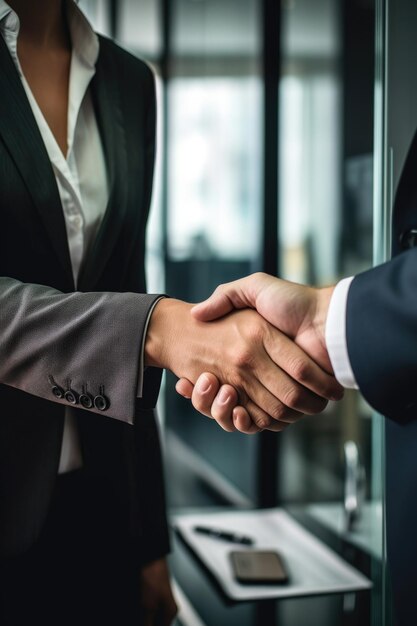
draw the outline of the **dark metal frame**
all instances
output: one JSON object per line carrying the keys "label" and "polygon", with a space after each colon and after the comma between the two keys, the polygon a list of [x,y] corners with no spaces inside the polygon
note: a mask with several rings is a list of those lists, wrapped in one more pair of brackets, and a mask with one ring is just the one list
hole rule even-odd
{"label": "dark metal frame", "polygon": [[[263,43],[262,60],[264,87],[264,138],[263,221],[262,254],[262,270],[270,274],[279,275],[279,240],[278,236],[279,218],[279,85],[281,70],[281,3],[276,0],[262,0],[262,39]],[[280,441],[279,434],[264,431],[259,438],[258,477],[258,505],[262,507],[275,506],[280,501],[277,465],[279,454]]]}

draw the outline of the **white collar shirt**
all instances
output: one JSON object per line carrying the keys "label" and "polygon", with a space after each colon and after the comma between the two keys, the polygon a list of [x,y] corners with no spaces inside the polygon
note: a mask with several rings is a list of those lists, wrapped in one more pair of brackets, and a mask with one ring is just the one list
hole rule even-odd
{"label": "white collar shirt", "polygon": [[[95,73],[95,66],[99,52],[99,40],[84,15],[72,0],[66,2],[68,24],[72,46],[69,88],[67,139],[67,155],[64,156],[25,78],[18,58],[17,43],[20,25],[18,16],[4,0],[0,0],[0,33],[3,37],[13,59],[21,79],[47,151],[55,176],[64,215],[74,281],[76,286],[81,267],[89,248],[93,242],[107,206],[109,194],[104,153],[96,121],[89,85]],[[82,466],[82,460],[78,435],[75,420],[67,410],[59,467],[60,474]]]}

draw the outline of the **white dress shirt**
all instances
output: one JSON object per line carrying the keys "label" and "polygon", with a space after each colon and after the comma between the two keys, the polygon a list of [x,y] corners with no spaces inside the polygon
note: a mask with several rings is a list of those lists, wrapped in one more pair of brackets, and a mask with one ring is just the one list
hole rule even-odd
{"label": "white dress shirt", "polygon": [[[0,31],[12,56],[20,76],[52,165],[58,188],[65,220],[74,281],[76,286],[81,265],[97,231],[106,209],[109,194],[105,160],[90,93],[88,89],[91,80],[95,73],[95,66],[99,51],[99,41],[84,15],[72,0],[67,0],[67,15],[72,47],[69,88],[68,116],[67,155],[64,156],[39,107],[24,76],[19,62],[17,50],[17,40],[19,32],[19,18],[4,0],[0,0]],[[60,473],[76,469],[83,464],[75,419],[67,411],[65,421],[59,468]]]}
{"label": "white dress shirt", "polygon": [[330,303],[327,316],[325,334],[326,345],[331,363],[336,377],[340,384],[346,388],[359,389],[352,369],[347,346],[346,320],[347,312],[347,304],[349,289],[354,277],[342,279],[335,287]]}

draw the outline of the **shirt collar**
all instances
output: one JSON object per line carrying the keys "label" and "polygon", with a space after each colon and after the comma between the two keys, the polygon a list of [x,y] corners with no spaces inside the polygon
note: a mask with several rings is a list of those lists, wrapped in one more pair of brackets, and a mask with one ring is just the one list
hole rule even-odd
{"label": "shirt collar", "polygon": [[68,23],[72,42],[73,50],[86,65],[92,69],[95,67],[99,52],[99,41],[97,36],[84,14],[73,0],[66,0]]}
{"label": "shirt collar", "polygon": [[[99,43],[98,38],[87,19],[74,1],[75,0],[66,0],[66,6],[68,22],[72,44],[73,51],[87,67],[94,69],[99,53]],[[18,17],[5,0],[0,0],[0,32],[11,31],[17,39],[19,31],[20,25]]]}

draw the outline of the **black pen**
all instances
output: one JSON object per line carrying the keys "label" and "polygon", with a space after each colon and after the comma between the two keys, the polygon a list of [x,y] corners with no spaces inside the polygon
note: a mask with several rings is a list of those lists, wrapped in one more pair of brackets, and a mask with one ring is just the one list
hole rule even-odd
{"label": "black pen", "polygon": [[245,535],[240,534],[235,532],[227,531],[216,528],[201,526],[195,526],[194,529],[195,532],[209,536],[213,538],[237,544],[248,545],[252,545],[255,543],[253,539]]}

